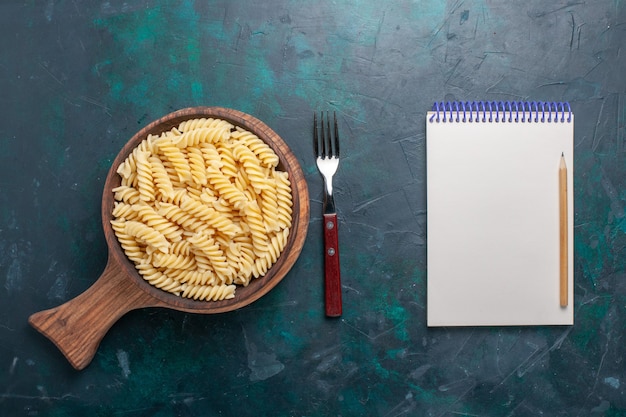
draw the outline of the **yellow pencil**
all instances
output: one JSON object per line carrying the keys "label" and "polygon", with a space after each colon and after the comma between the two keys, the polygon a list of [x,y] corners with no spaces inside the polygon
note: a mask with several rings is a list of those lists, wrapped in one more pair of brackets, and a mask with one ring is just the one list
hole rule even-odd
{"label": "yellow pencil", "polygon": [[567,169],[564,156],[562,152],[559,169],[559,202],[560,238],[560,303],[561,307],[566,307],[568,304],[568,208],[567,185]]}

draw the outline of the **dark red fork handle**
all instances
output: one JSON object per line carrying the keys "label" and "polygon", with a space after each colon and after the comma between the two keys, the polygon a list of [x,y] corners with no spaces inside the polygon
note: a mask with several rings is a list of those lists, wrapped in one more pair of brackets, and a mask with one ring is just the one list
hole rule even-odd
{"label": "dark red fork handle", "polygon": [[342,295],[339,254],[337,214],[324,214],[324,249],[325,283],[325,312],[328,317],[337,317],[342,315]]}

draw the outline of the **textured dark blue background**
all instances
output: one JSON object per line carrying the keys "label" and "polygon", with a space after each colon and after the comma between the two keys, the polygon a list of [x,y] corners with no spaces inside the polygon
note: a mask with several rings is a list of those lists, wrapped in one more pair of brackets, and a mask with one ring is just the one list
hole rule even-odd
{"label": "textured dark blue background", "polygon": [[[624,125],[626,120],[626,8],[621,1],[570,2],[420,1],[221,1],[113,0],[96,2],[3,0],[0,4],[0,371],[0,414],[10,416],[469,416],[626,416],[626,365],[624,358],[626,319],[626,153]],[[171,111],[192,105],[223,106],[245,111],[267,123],[288,143],[303,166],[311,196],[312,220],[303,253],[290,274],[270,294],[240,311],[214,316],[191,315],[167,310],[141,310],[124,316],[105,337],[92,364],[82,372],[74,371],[54,345],[26,324],[29,314],[63,303],[87,289],[103,270],[107,255],[99,217],[102,186],[113,157],[139,128]],[[425,326],[426,253],[425,206],[425,112],[438,100],[531,100],[570,101],[575,113],[575,325],[571,327],[430,329]],[[344,315],[335,321],[324,318],[322,298],[321,179],[314,165],[310,133],[314,110],[336,110],[340,120],[344,156],[336,180],[343,271]]]}

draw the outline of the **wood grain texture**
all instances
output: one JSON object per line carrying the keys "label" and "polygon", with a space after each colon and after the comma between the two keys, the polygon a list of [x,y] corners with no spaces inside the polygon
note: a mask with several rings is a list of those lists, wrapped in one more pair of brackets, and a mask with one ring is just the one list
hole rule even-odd
{"label": "wood grain texture", "polygon": [[325,314],[329,317],[339,317],[342,313],[342,294],[338,235],[338,228],[337,213],[332,214],[324,214],[324,257],[325,279]]}
{"label": "wood grain texture", "polygon": [[[105,270],[95,284],[82,294],[58,307],[33,314],[29,319],[29,323],[53,342],[76,369],[82,369],[90,363],[100,342],[110,327],[127,312],[135,309],[149,307],[162,307],[194,313],[209,314],[226,312],[241,308],[255,301],[266,294],[280,282],[289,271],[299,256],[306,238],[310,211],[307,185],[299,163],[285,142],[271,129],[258,119],[236,110],[214,107],[194,107],[177,111],[149,124],[132,137],[115,158],[107,176],[102,197],[102,224],[109,252],[109,259]],[[148,134],[158,134],[179,125],[181,121],[201,117],[210,117],[223,119],[252,132],[269,145],[279,157],[279,169],[288,172],[291,183],[293,203],[292,226],[286,248],[265,276],[252,280],[246,288],[239,286],[234,299],[211,302],[194,300],[173,295],[150,285],[136,272],[134,265],[126,256],[117,239],[110,223],[114,201],[113,189],[121,183],[116,171],[117,167]]]}
{"label": "wood grain texture", "polygon": [[126,313],[136,308],[143,307],[166,307],[165,303],[152,297],[137,286],[137,282],[125,272],[115,258],[109,257],[108,263],[103,273],[94,285],[77,297],[57,307],[36,313],[29,318],[29,322],[32,326],[51,340],[65,356],[74,368],[79,370],[85,368],[91,361],[97,350],[99,344],[106,333],[115,322]]}

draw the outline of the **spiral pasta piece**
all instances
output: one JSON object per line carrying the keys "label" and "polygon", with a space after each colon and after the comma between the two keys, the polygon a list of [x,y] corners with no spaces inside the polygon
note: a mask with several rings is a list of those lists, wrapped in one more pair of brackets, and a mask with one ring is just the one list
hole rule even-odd
{"label": "spiral pasta piece", "polygon": [[160,233],[146,224],[136,221],[126,221],[124,231],[127,235],[135,237],[140,240],[166,254],[170,245],[166,238]]}
{"label": "spiral pasta piece", "polygon": [[182,134],[173,141],[173,144],[179,148],[183,149],[191,147],[196,147],[203,143],[215,143],[228,138],[229,134],[229,129],[224,126],[220,126],[216,127],[203,127],[183,132]]}
{"label": "spiral pasta piece", "polygon": [[196,218],[190,214],[184,211],[177,205],[169,203],[160,203],[157,213],[177,224],[187,231],[196,232],[205,230],[209,228],[207,224]]}
{"label": "spiral pasta piece", "polygon": [[204,234],[196,234],[188,239],[199,251],[209,259],[216,275],[220,280],[220,282],[228,284],[232,283],[235,270],[228,263],[227,259],[219,245],[209,236]]}
{"label": "spiral pasta piece", "polygon": [[191,176],[194,183],[200,185],[207,185],[207,176],[205,163],[204,158],[202,152],[199,148],[192,148],[188,150],[189,163],[191,174]]}
{"label": "spiral pasta piece", "polygon": [[239,140],[255,154],[259,160],[261,165],[268,167],[277,167],[279,162],[279,158],[271,148],[256,135],[237,126],[236,130],[232,133],[232,137]]}
{"label": "spiral pasta piece", "polygon": [[127,185],[120,185],[120,186],[113,188],[114,196],[115,200],[124,202],[130,204],[134,204],[140,202],[140,195],[137,189]]}
{"label": "spiral pasta piece", "polygon": [[170,141],[164,140],[158,143],[159,151],[170,161],[178,176],[180,182],[187,182],[192,180],[191,171],[188,160],[182,151]]}
{"label": "spiral pasta piece", "polygon": [[193,269],[196,263],[194,257],[190,256],[171,254],[173,253],[157,253],[153,255],[153,266],[160,268],[183,269]]}
{"label": "spiral pasta piece", "polygon": [[211,227],[221,232],[230,236],[234,236],[240,230],[237,226],[225,216],[221,215],[214,209],[206,206],[200,202],[191,198],[187,198],[182,201],[180,208],[197,219],[207,224]]}
{"label": "spiral pasta piece", "polygon": [[174,187],[171,180],[169,175],[162,161],[158,157],[154,156],[151,156],[147,159],[150,165],[152,177],[154,181],[154,184],[157,190],[163,197],[167,198],[174,193]]}
{"label": "spiral pasta piece", "polygon": [[206,167],[213,167],[219,169],[224,165],[220,153],[214,144],[210,143],[204,143],[200,145],[200,150],[202,154]]}
{"label": "spiral pasta piece", "polygon": [[137,212],[134,208],[132,204],[128,204],[123,202],[115,202],[112,214],[114,218],[125,220],[136,220],[140,217]]}
{"label": "spiral pasta piece", "polygon": [[194,258],[196,262],[196,270],[204,272],[205,271],[212,271],[213,269],[213,265],[211,259],[205,254],[199,251],[194,251],[193,254],[194,254]]}
{"label": "spiral pasta piece", "polygon": [[292,207],[293,205],[291,193],[291,185],[286,173],[275,171],[273,176],[276,181],[276,186],[278,210],[277,220],[281,228],[289,228],[292,222]]}
{"label": "spiral pasta piece", "polygon": [[243,210],[246,217],[247,226],[249,227],[255,252],[258,256],[262,256],[268,249],[268,237],[262,215],[261,211],[255,200],[246,204]]}
{"label": "spiral pasta piece", "polygon": [[[179,131],[183,132],[205,128],[210,128],[219,129],[227,131],[233,130],[233,125],[226,121],[221,119],[213,118],[198,118],[186,120],[180,123],[178,129]],[[224,136],[221,140],[227,140],[229,136]]]}
{"label": "spiral pasta piece", "polygon": [[262,190],[260,196],[260,206],[263,218],[263,220],[267,230],[271,232],[277,232],[281,230],[279,222],[279,213],[277,189],[275,187],[268,187]]}
{"label": "spiral pasta piece", "polygon": [[179,296],[182,288],[182,284],[174,279],[161,272],[153,266],[147,263],[141,263],[135,266],[141,276],[152,285],[163,290]]}
{"label": "spiral pasta piece", "polygon": [[285,228],[271,237],[268,251],[266,255],[269,259],[272,264],[276,262],[281,253],[286,246],[289,237],[290,229]]}
{"label": "spiral pasta piece", "polygon": [[270,240],[269,248],[267,252],[255,260],[253,268],[254,268],[254,276],[264,276],[272,265],[275,263],[286,244],[289,232],[288,228],[272,236]]}
{"label": "spiral pasta piece", "polygon": [[214,145],[219,153],[221,165],[220,169],[224,175],[230,178],[235,178],[238,172],[237,163],[234,157],[232,148],[230,143],[220,142]]}
{"label": "spiral pasta piece", "polygon": [[139,191],[139,196],[142,201],[154,201],[155,197],[155,189],[151,166],[148,160],[149,152],[138,151],[136,158],[137,178],[137,187]]}
{"label": "spiral pasta piece", "polygon": [[119,174],[123,181],[128,181],[131,177],[136,171],[136,165],[134,155],[131,153],[124,161],[122,164],[120,164],[116,171]]}
{"label": "spiral pasta piece", "polygon": [[185,239],[186,240],[180,240],[171,244],[170,253],[178,255],[182,255],[189,256],[191,253],[192,244],[189,241]]}
{"label": "spiral pasta piece", "polygon": [[235,143],[233,150],[233,156],[241,163],[252,186],[257,193],[267,187],[267,181],[259,162],[258,159],[251,150],[241,143]]}
{"label": "spiral pasta piece", "polygon": [[134,182],[131,179],[136,172],[137,168],[136,160],[138,153],[142,152],[146,152],[151,153],[154,151],[153,142],[153,137],[150,135],[139,144],[127,157],[118,167],[116,171],[120,176],[124,180],[128,183]]}
{"label": "spiral pasta piece", "polygon": [[146,204],[137,204],[130,207],[137,213],[137,217],[144,223],[160,233],[171,242],[176,242],[182,239],[183,230],[174,223],[158,213],[154,208]]}
{"label": "spiral pasta piece", "polygon": [[123,220],[111,220],[112,227],[117,238],[120,243],[120,245],[130,260],[136,263],[142,263],[146,253],[135,237],[126,233],[125,226],[126,222]]}
{"label": "spiral pasta piece", "polygon": [[234,298],[236,286],[223,284],[219,285],[195,285],[191,286],[183,283],[181,297],[191,298],[197,300],[217,301]]}
{"label": "spiral pasta piece", "polygon": [[237,209],[241,208],[242,205],[247,199],[244,193],[239,189],[218,169],[212,166],[210,166],[205,169],[209,175],[209,182],[214,188],[220,196],[224,197],[231,205]]}
{"label": "spiral pasta piece", "polygon": [[182,284],[193,285],[217,285],[217,280],[213,271],[209,270],[204,271],[200,270],[169,269],[165,269],[164,274],[171,277],[175,280]]}
{"label": "spiral pasta piece", "polygon": [[[170,182],[175,190],[182,188],[184,188],[185,184],[181,179],[179,175],[172,162],[164,157],[163,156],[162,163],[164,168],[166,172]],[[183,157],[185,156],[183,153]]]}
{"label": "spiral pasta piece", "polygon": [[188,197],[188,193],[186,188],[176,188],[172,194],[165,196],[163,194],[161,199],[157,205],[156,204],[157,208],[163,203],[173,204],[179,207],[183,199]]}

